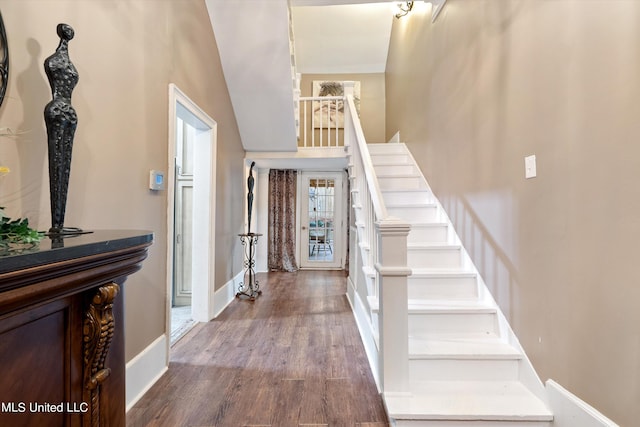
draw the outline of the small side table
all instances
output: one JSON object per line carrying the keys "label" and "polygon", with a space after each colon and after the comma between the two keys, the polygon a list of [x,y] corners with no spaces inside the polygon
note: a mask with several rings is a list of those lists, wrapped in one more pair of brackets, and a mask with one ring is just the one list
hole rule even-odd
{"label": "small side table", "polygon": [[255,233],[246,233],[238,235],[245,250],[245,256],[244,265],[245,269],[244,280],[239,286],[235,297],[246,296],[252,301],[263,292],[259,289],[259,285],[255,275],[255,259],[254,259],[258,238],[263,234]]}

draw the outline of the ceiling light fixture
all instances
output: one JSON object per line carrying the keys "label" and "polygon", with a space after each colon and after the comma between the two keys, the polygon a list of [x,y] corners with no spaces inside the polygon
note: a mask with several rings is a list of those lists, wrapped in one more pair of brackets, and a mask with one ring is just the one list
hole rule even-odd
{"label": "ceiling light fixture", "polygon": [[414,1],[407,0],[404,4],[402,3],[398,3],[397,6],[399,10],[400,11],[394,15],[398,19],[402,17],[407,15],[412,9],[414,4]]}
{"label": "ceiling light fixture", "polygon": [[[404,2],[398,3],[396,5],[396,12],[395,17],[399,19],[407,15],[411,12],[418,0],[412,1],[405,0]],[[447,0],[424,0],[425,3],[429,3],[431,6],[432,23],[434,22],[442,10]]]}

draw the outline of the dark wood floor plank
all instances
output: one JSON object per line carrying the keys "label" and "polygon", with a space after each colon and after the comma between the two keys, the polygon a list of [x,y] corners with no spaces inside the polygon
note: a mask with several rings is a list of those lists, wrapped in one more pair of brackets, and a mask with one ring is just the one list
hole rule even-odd
{"label": "dark wood floor plank", "polygon": [[263,293],[256,301],[236,300],[217,318],[205,324],[199,324],[172,348],[171,361],[168,372],[145,394],[127,414],[127,425],[131,427],[155,426],[216,427],[320,427],[376,427],[389,426],[380,396],[377,392],[346,296],[346,280],[343,272],[300,271],[296,273],[273,273],[258,275]]}
{"label": "dark wood floor plank", "polygon": [[298,427],[300,414],[300,409],[291,409],[291,402],[298,402],[304,391],[305,381],[296,379],[291,380],[287,379],[282,379],[276,390],[276,405],[273,412],[272,421],[273,426],[292,427]]}

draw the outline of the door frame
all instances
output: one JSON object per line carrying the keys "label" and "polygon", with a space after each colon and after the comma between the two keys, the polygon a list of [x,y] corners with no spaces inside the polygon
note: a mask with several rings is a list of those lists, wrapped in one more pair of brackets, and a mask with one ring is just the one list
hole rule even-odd
{"label": "door frame", "polygon": [[[346,225],[348,197],[346,193],[346,175],[344,171],[330,171],[300,170],[298,174],[297,209],[297,240],[296,244],[297,248],[297,257],[301,269],[316,270],[340,270],[345,269],[347,248]],[[339,239],[340,251],[336,254],[336,263],[329,266],[323,266],[323,263],[319,263],[309,266],[302,266],[303,262],[303,252],[308,255],[308,245],[303,245],[302,233],[307,231],[302,229],[304,220],[303,209],[308,210],[308,205],[304,206],[304,202],[307,201],[308,193],[308,186],[306,181],[310,175],[318,176],[339,177],[341,183],[340,192],[340,197],[336,199],[336,210],[339,209],[340,223],[335,225],[335,242]]]}
{"label": "door frame", "polygon": [[206,127],[198,129],[195,143],[196,159],[194,166],[194,229],[198,230],[197,235],[203,238],[194,239],[192,251],[193,264],[192,271],[193,282],[192,291],[192,319],[198,322],[206,322],[214,318],[215,263],[208,260],[215,260],[216,168],[217,138],[217,123],[172,82],[169,86],[168,146],[167,185],[167,234],[166,317],[165,334],[167,338],[167,346],[169,346],[171,330],[171,295],[174,277],[174,260],[175,212],[175,195],[176,121],[180,108],[183,108]]}

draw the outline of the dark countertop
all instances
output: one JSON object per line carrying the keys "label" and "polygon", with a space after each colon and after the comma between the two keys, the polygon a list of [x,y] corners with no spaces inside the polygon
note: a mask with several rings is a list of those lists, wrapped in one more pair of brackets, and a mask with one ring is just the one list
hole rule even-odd
{"label": "dark countertop", "polygon": [[154,240],[152,231],[132,230],[96,230],[90,233],[73,236],[68,236],[62,239],[54,240],[49,237],[43,238],[41,242],[33,247],[14,249],[6,251],[0,250],[0,274],[51,263],[103,253],[150,243]]}

